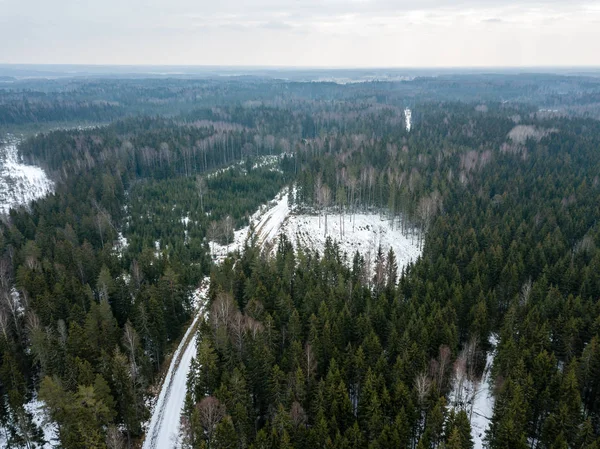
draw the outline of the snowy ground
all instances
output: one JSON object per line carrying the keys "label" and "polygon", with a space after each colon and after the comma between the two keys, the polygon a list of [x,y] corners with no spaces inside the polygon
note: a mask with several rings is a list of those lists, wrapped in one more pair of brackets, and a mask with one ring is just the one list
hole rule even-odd
{"label": "snowy ground", "polygon": [[44,196],[54,190],[54,184],[40,167],[22,164],[19,160],[16,144],[13,142],[3,147],[0,147],[0,214],[7,214],[11,207],[28,204],[33,200]]}
{"label": "snowy ground", "polygon": [[[20,163],[16,143],[12,142],[0,148],[0,215],[7,214],[12,207],[29,204],[33,200],[44,196],[53,190],[55,184],[49,179],[41,168]],[[56,426],[47,419],[42,402],[35,398],[23,406],[25,410],[33,415],[33,423],[42,429],[46,443],[42,448],[50,449],[57,440]],[[24,310],[17,290],[13,288],[10,295],[17,313],[23,314]],[[5,429],[0,429],[0,447],[8,447],[5,438]]]}
{"label": "snowy ground", "polygon": [[494,383],[491,377],[491,371],[496,353],[497,339],[497,335],[491,335],[489,342],[492,347],[486,356],[486,362],[482,378],[480,379],[469,379],[464,376],[456,376],[453,388],[449,396],[449,404],[456,409],[464,409],[471,418],[471,432],[474,443],[474,449],[482,449],[486,431],[488,428],[493,414],[494,400]]}
{"label": "snowy ground", "polygon": [[412,111],[408,108],[407,107],[404,111],[405,115],[406,125],[405,123],[406,129],[407,131],[411,131],[412,125]]}
{"label": "snowy ground", "polygon": [[392,225],[389,219],[383,219],[377,213],[343,214],[327,214],[327,234],[325,234],[325,215],[298,214],[292,211],[288,205],[288,195],[286,189],[274,199],[271,204],[264,206],[251,217],[251,225],[234,232],[234,243],[227,245],[211,244],[214,259],[220,263],[230,251],[241,248],[250,234],[252,226],[258,243],[265,247],[276,242],[280,234],[286,234],[293,244],[317,250],[322,254],[327,237],[338,242],[342,252],[346,252],[350,259],[357,250],[367,259],[370,255],[373,260],[380,244],[386,254],[391,247],[395,253],[399,270],[419,256],[421,251],[417,243],[416,233],[406,235],[401,232],[398,220]]}
{"label": "snowy ground", "polygon": [[25,405],[25,409],[33,415],[33,423],[42,429],[46,443],[42,447],[42,449],[51,449],[59,442],[57,425],[48,418],[44,408],[44,402],[34,399]]}
{"label": "snowy ground", "polygon": [[[280,171],[277,165],[284,157],[287,153],[281,153],[276,155],[269,155],[257,156],[253,158],[253,162],[252,169],[265,168],[270,168],[274,171]],[[229,170],[237,167],[246,173],[246,160],[243,159],[221,169],[215,170],[205,176],[209,179],[215,178],[225,173]]]}
{"label": "snowy ground", "polygon": [[114,243],[113,248],[117,255],[117,257],[122,258],[123,254],[129,246],[128,239],[124,236],[122,232],[119,232],[118,235],[117,239]]}
{"label": "snowy ground", "polygon": [[178,446],[178,438],[180,423],[180,417],[184,404],[187,386],[187,375],[189,371],[192,359],[196,353],[196,341],[197,335],[196,330],[198,321],[205,316],[205,301],[209,285],[208,279],[204,279],[202,285],[192,293],[192,303],[198,305],[198,311],[192,323],[186,332],[172,358],[170,366],[161,388],[161,392],[155,404],[142,449],[171,449]]}
{"label": "snowy ground", "polygon": [[[34,397],[32,400],[24,405],[26,412],[31,413],[33,417],[32,422],[42,430],[45,443],[46,444],[40,445],[33,443],[32,449],[52,449],[59,443],[57,425],[50,421],[44,409],[44,403]],[[0,426],[0,448],[8,448],[9,446],[7,440],[7,430]],[[16,418],[8,418],[13,420]]]}

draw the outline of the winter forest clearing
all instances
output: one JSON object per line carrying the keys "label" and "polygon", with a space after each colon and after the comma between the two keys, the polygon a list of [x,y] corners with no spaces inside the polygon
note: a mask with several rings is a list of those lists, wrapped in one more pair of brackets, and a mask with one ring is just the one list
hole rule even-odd
{"label": "winter forest clearing", "polygon": [[26,206],[33,200],[40,198],[53,191],[54,183],[47,177],[45,172],[40,168],[35,166],[22,164],[19,160],[17,148],[17,143],[13,142],[4,146],[0,145],[0,214],[7,214],[10,209],[22,205]]}
{"label": "winter forest clearing", "polygon": [[[279,237],[284,234],[296,245],[323,253],[326,241],[328,237],[339,244],[341,252],[346,254],[349,262],[357,251],[365,257],[369,265],[374,264],[379,246],[386,255],[390,249],[395,253],[399,273],[409,263],[415,261],[421,252],[414,234],[406,235],[402,233],[398,224],[394,225],[388,220],[380,218],[380,214],[357,214],[349,215],[330,214],[326,217],[294,213],[289,201],[289,190],[287,187],[271,201],[258,209],[251,217],[251,224],[234,232],[233,242],[228,245],[220,245],[215,242],[210,242],[211,251],[216,262],[221,263],[229,253],[242,250],[245,243],[251,239],[262,248],[274,253]],[[144,449],[173,448],[179,447],[180,417],[183,410],[187,377],[191,364],[191,359],[196,350],[196,336],[187,337],[191,330],[195,328],[198,319],[204,319],[204,309],[201,308],[184,337],[172,360],[153,411],[144,443]],[[195,302],[205,303],[209,281],[205,279],[201,287],[194,292]]]}
{"label": "winter forest clearing", "polygon": [[420,237],[417,229],[408,228],[404,232],[400,217],[390,220],[380,213],[352,213],[340,214],[339,212],[299,213],[290,202],[287,187],[272,201],[262,207],[251,216],[250,225],[234,232],[233,244],[221,245],[211,241],[212,253],[216,260],[222,260],[229,252],[240,250],[248,238],[254,238],[262,247],[275,251],[279,237],[284,234],[293,245],[323,253],[328,238],[339,245],[341,254],[346,254],[349,263],[357,251],[368,260],[370,265],[374,260],[380,246],[384,254],[393,249],[398,265],[399,273],[409,262],[414,262],[421,252],[420,245]]}

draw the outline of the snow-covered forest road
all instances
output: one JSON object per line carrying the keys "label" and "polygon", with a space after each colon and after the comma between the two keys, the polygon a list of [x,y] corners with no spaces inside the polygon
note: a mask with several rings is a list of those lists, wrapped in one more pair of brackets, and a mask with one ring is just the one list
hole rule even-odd
{"label": "snow-covered forest road", "polygon": [[[288,203],[287,187],[267,205],[262,206],[249,220],[252,224],[234,232],[234,242],[228,245],[210,244],[214,260],[220,264],[229,253],[242,248],[253,229],[257,244],[267,248],[284,232],[293,243],[319,250],[322,255],[325,245],[324,216],[293,213]],[[327,219],[329,228],[327,236],[339,242],[340,249],[351,257],[356,250],[373,259],[380,244],[385,254],[391,247],[396,254],[399,273],[411,261],[415,260],[421,253],[414,232],[403,234],[399,223],[391,223],[376,213],[348,215],[330,214]],[[205,310],[201,307],[172,358],[170,366],[154,408],[142,449],[173,449],[178,447],[180,417],[185,400],[187,377],[196,349],[196,338],[195,331],[199,319],[205,316]],[[203,287],[194,292],[194,296],[202,302],[206,297],[208,290],[208,282],[204,282]]]}
{"label": "snow-covered forest road", "polygon": [[[187,330],[171,360],[170,366],[161,388],[159,396],[156,402],[143,446],[143,449],[170,449],[176,447],[179,430],[180,416],[185,400],[187,376],[192,360],[196,352],[196,331],[199,320],[204,318],[205,310],[201,305],[191,324]],[[198,290],[199,295],[205,294],[208,288],[208,283],[204,283],[205,287]]]}

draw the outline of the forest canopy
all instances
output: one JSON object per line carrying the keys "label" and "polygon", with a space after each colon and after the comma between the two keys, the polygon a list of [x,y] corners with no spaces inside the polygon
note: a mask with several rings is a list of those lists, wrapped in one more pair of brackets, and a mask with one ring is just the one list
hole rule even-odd
{"label": "forest canopy", "polygon": [[[476,443],[491,448],[598,448],[600,441],[600,123],[596,119],[597,81],[581,77],[456,75],[394,83],[378,82],[345,85],[263,79],[22,81],[0,89],[0,129],[25,134],[17,147],[25,162],[41,166],[57,184],[52,194],[12,211],[0,222],[0,421],[8,447],[34,447],[46,438],[27,405],[41,399],[62,448],[139,448],[155,397],[174,350],[197,312],[191,293],[208,279],[207,318],[200,321],[179,432],[182,448],[473,448]],[[302,213],[373,213],[416,231],[422,255],[400,270],[394,252],[380,249],[372,262],[359,252],[347,255],[331,237],[322,252],[281,237],[271,252],[252,240],[219,264],[213,259],[209,242],[232,243],[234,230],[249,223],[249,216],[283,190],[294,193],[289,201]],[[489,378],[491,395],[487,430],[477,433],[472,395],[459,396],[457,385],[476,385]],[[409,107],[413,126],[405,126]]]}

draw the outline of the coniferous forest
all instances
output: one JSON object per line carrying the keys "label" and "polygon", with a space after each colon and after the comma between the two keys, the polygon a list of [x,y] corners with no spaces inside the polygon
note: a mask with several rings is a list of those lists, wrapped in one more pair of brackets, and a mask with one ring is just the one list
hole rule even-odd
{"label": "coniferous forest", "polygon": [[[2,217],[0,228],[0,436],[10,448],[44,447],[43,426],[27,404],[39,400],[58,437],[52,444],[65,448],[141,448],[154,402],[174,352],[197,312],[190,295],[206,278],[210,281],[204,315],[195,330],[197,344],[180,421],[178,447],[207,449],[328,448],[493,449],[598,449],[600,445],[600,128],[597,112],[600,85],[587,78],[546,75],[462,75],[397,82],[374,82],[343,85],[262,78],[32,81],[0,85],[0,141],[18,138],[22,161],[41,167],[56,184],[53,192]],[[281,236],[271,250],[251,239],[219,264],[211,255],[211,243],[232,244],[235,230],[250,223],[250,215],[285,189],[297,210],[343,214],[374,211],[397,227],[413,229],[422,256],[401,268],[393,251],[379,250],[374,260],[341,250],[333,234],[322,251],[293,244],[292,237]],[[489,417],[474,414],[474,397],[457,395],[457,385],[478,383],[490,381]],[[472,425],[485,417],[490,425],[479,435]],[[410,128],[406,126],[407,107],[412,111]]]}

